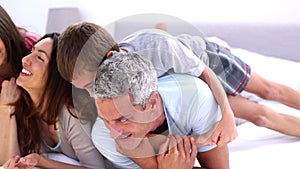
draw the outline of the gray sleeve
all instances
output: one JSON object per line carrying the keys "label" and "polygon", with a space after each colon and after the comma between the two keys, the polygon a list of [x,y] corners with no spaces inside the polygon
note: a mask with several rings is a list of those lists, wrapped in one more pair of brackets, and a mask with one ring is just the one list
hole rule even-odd
{"label": "gray sleeve", "polygon": [[[200,76],[205,66],[203,62],[189,49],[178,40],[174,37],[167,33],[157,30],[143,30],[143,31],[130,36],[122,41],[119,46],[122,48],[124,47],[127,50],[136,52],[140,54],[145,58],[146,58],[152,62],[157,72],[158,76],[160,76],[165,73],[169,71],[177,73],[184,73],[189,74],[193,76]],[[130,46],[130,49],[126,48],[126,46]]]}
{"label": "gray sleeve", "polygon": [[189,49],[192,50],[195,55],[202,61],[207,65],[209,64],[209,60],[207,52],[207,45],[208,41],[202,36],[192,36],[188,34],[181,34],[176,37],[176,38]]}
{"label": "gray sleeve", "polygon": [[[87,133],[82,127],[82,125],[79,120],[70,115],[70,113],[66,110],[64,110],[62,115],[60,121],[62,131],[61,132],[63,136],[61,137],[67,139],[63,141],[62,142],[61,148],[63,153],[68,156],[72,156],[72,155],[77,158],[81,165],[86,167],[90,169],[105,169],[104,161],[103,157],[100,153],[96,148],[93,143],[90,136],[90,133]],[[90,125],[87,123],[83,125]]]}

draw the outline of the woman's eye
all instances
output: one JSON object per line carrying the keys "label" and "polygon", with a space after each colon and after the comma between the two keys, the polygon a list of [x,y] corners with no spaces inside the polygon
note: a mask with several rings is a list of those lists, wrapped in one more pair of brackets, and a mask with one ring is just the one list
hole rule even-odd
{"label": "woman's eye", "polygon": [[42,61],[44,61],[44,60],[41,56],[37,56],[38,59]]}

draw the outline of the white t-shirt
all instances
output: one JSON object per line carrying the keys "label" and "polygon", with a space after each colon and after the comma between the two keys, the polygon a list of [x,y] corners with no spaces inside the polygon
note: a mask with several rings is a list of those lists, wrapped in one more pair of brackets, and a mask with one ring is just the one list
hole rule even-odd
{"label": "white t-shirt", "polygon": [[[165,75],[159,78],[158,83],[159,88],[158,89],[159,93],[162,98],[166,117],[170,134],[195,135],[202,135],[211,129],[222,117],[220,109],[212,93],[207,84],[198,78],[192,76],[180,74],[173,74],[169,75]],[[105,126],[103,121],[99,117],[95,123],[92,130],[92,140],[99,151],[109,160],[114,164],[116,168],[128,169],[141,168],[127,157],[121,154],[116,151],[116,143],[110,136],[110,132]],[[215,147],[214,145],[212,146],[199,147],[197,152],[205,152]]]}

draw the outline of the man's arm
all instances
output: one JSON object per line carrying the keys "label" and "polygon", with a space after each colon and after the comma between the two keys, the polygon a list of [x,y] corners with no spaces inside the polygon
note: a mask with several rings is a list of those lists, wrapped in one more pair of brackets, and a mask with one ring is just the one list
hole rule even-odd
{"label": "man's arm", "polygon": [[[181,168],[186,169],[193,168],[195,161],[197,153],[197,148],[195,140],[193,137],[189,137],[182,135],[170,135],[166,137],[162,135],[157,135],[149,134],[148,137],[150,138],[145,138],[139,146],[135,149],[131,151],[126,150],[121,150],[119,146],[117,148],[119,152],[129,157],[137,164],[144,169],[154,169],[158,168],[158,169]],[[158,152],[158,155],[153,153]]]}
{"label": "man's arm", "polygon": [[[118,152],[128,157],[142,168],[145,169],[157,169],[158,167],[155,151],[150,141],[146,136],[141,142],[135,149],[131,150],[126,149],[122,149],[122,146],[118,146],[118,143],[116,144],[117,146],[117,148],[116,146]],[[159,140],[161,140],[160,137]]]}
{"label": "man's arm", "polygon": [[227,144],[224,145],[220,147],[217,147],[213,149],[206,152],[198,152],[197,157],[198,160],[201,166],[201,168],[216,169],[229,169],[229,155],[228,148]]}
{"label": "man's arm", "polygon": [[219,123],[211,138],[211,141],[219,146],[223,146],[222,145],[232,141],[233,140],[237,137],[237,131],[236,127],[233,113],[228,100],[227,96],[221,84],[214,73],[210,68],[206,66],[204,70],[200,76],[200,80],[201,79],[207,83],[211,90],[215,98],[221,109],[222,113],[222,118]]}

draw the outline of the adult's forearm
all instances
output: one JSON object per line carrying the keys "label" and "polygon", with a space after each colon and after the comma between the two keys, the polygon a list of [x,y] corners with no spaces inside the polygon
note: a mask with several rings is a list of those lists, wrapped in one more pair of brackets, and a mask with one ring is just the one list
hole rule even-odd
{"label": "adult's forearm", "polygon": [[145,169],[157,169],[158,167],[157,161],[155,156],[151,156],[153,157],[137,158],[131,158],[132,160],[142,168]]}
{"label": "adult's forearm", "polygon": [[53,160],[42,156],[41,154],[39,160],[39,161],[37,165],[35,166],[37,167],[45,169],[60,169],[64,168],[69,169],[87,169],[86,167],[74,165],[65,163],[58,161]]}

